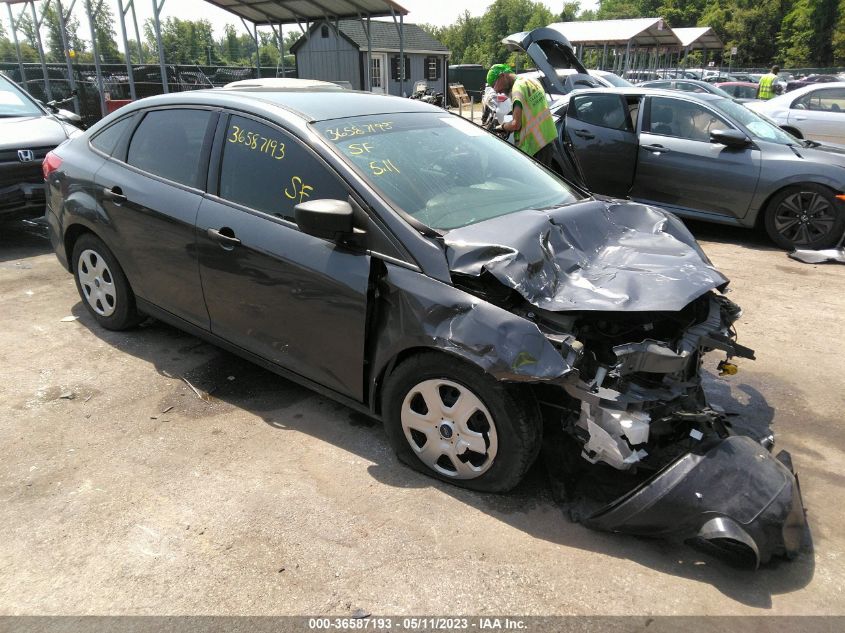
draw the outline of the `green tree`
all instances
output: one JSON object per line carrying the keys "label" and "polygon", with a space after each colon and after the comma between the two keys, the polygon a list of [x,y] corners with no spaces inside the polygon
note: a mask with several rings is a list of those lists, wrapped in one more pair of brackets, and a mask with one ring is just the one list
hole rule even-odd
{"label": "green tree", "polygon": [[781,60],[785,66],[804,66],[810,64],[810,60],[813,55],[813,46],[815,37],[811,4],[809,0],[797,0],[790,11],[784,17],[777,40],[781,53]]}
{"label": "green tree", "polygon": [[[40,9],[44,27],[47,31],[47,36],[45,44],[48,61],[55,62],[65,62],[65,55],[61,32],[59,17],[54,3],[42,2]],[[85,51],[85,45],[79,35],[79,20],[74,16],[70,16],[66,23],[66,28],[68,36],[68,48],[76,53]]]}
{"label": "green tree", "polygon": [[[114,25],[115,18],[109,6],[104,2],[99,5],[99,11],[96,4],[92,1],[90,9],[94,12],[92,18],[98,50],[101,61],[108,63],[120,63],[124,61],[124,57],[120,52],[115,38]],[[90,53],[79,56],[82,61],[93,62],[93,47],[92,45]]]}
{"label": "green tree", "polygon": [[837,16],[834,24],[831,51],[833,64],[838,65],[845,65],[845,0],[839,0],[837,11]]}
{"label": "green tree", "polygon": [[564,2],[562,11],[559,18],[561,22],[568,22],[576,20],[580,9],[580,2],[575,1],[573,2]]}

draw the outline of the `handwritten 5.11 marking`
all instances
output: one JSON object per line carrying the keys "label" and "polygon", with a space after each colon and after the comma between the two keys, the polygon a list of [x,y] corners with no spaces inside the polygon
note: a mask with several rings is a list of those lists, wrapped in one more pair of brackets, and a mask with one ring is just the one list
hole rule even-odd
{"label": "handwritten 5.11 marking", "polygon": [[240,144],[252,150],[260,151],[277,160],[281,160],[285,158],[285,144],[274,139],[262,136],[256,133],[247,131],[234,124],[230,130],[231,134],[227,142]]}
{"label": "handwritten 5.11 marking", "polygon": [[369,167],[374,175],[380,176],[386,173],[402,173],[390,159],[384,159],[386,160],[372,161],[369,163]]}

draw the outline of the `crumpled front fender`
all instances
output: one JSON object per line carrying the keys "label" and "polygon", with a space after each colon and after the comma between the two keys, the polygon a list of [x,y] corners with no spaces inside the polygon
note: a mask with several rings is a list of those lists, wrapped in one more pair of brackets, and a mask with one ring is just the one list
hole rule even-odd
{"label": "crumpled front fender", "polygon": [[748,436],[733,436],[723,440],[702,454],[687,453],[651,478],[590,516],[584,522],[588,527],[613,532],[645,536],[680,538],[713,552],[756,566],[767,561],[774,555],[793,557],[801,549],[806,523],[798,481],[792,470],[788,453],[782,452],[777,458]]}

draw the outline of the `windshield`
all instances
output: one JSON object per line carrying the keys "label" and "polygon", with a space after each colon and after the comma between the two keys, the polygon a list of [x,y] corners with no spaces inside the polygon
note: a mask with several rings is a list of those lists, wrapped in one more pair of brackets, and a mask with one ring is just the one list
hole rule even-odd
{"label": "windshield", "polygon": [[504,143],[488,132],[464,119],[444,112],[440,113],[398,113],[330,120],[315,124],[318,133],[328,140],[357,172],[397,206],[423,224],[438,230],[449,230],[527,209],[547,208],[573,202],[583,197],[515,148]]}
{"label": "windshield", "polygon": [[596,75],[608,82],[613,86],[618,87],[632,87],[633,84],[615,74],[610,72],[598,74]]}
{"label": "windshield", "polygon": [[24,93],[13,84],[0,76],[0,117],[33,116],[40,116],[44,114],[33,102],[29,96]]}
{"label": "windshield", "polygon": [[786,145],[793,145],[800,144],[799,140],[784,131],[773,122],[729,98],[711,102],[713,105],[727,114],[747,129],[755,139],[778,143]]}

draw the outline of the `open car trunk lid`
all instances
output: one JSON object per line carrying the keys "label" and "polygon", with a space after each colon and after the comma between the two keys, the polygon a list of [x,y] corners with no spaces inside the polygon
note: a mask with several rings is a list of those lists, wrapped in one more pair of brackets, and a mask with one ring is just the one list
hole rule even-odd
{"label": "open car trunk lid", "polygon": [[[566,37],[558,31],[553,29],[544,27],[527,32],[516,33],[503,38],[502,43],[511,51],[522,52],[529,56],[540,71],[545,75],[547,92],[566,94],[572,90],[579,75],[584,75],[589,82],[589,86],[595,85],[595,81],[590,77],[586,68],[577,58],[570,43]],[[575,69],[576,74],[567,76],[565,80],[560,78],[557,70]]]}

